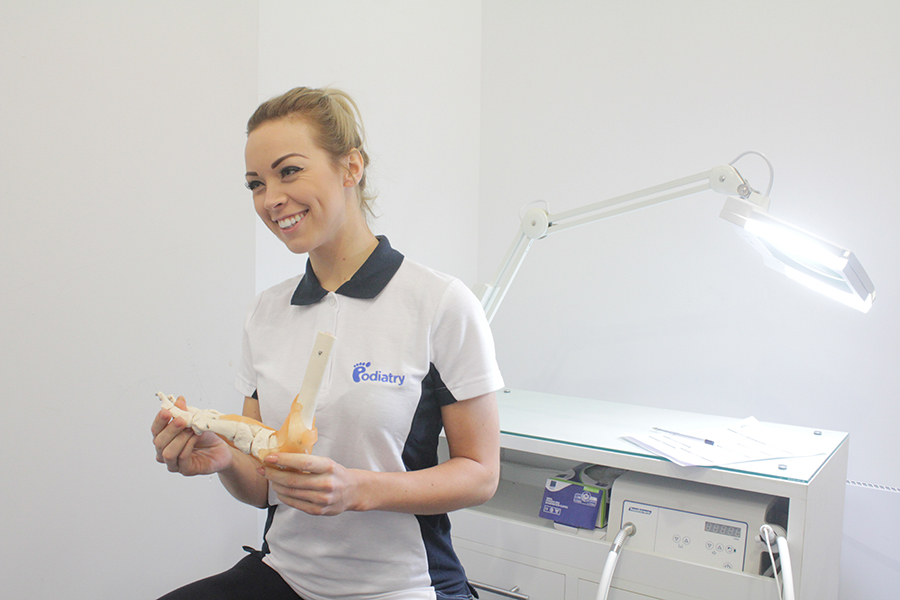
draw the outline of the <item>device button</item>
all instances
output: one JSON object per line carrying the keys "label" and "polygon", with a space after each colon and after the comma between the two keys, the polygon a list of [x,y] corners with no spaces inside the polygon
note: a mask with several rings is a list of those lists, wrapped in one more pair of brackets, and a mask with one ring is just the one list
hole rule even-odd
{"label": "device button", "polygon": [[726,569],[729,570],[733,570],[733,567],[731,563],[726,563],[722,566]]}
{"label": "device button", "polygon": [[712,551],[714,547],[714,546],[713,542],[709,541],[707,541],[706,544],[706,549]]}
{"label": "device button", "polygon": [[691,539],[688,537],[684,537],[683,540],[683,544],[686,545],[690,545],[691,543]]}
{"label": "device button", "polygon": [[677,535],[673,535],[673,542],[677,544],[680,543],[681,539],[681,536],[676,534]]}

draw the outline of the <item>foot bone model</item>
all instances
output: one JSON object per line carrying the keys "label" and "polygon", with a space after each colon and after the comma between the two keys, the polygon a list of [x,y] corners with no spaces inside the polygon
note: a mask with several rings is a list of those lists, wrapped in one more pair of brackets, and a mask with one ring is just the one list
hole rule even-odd
{"label": "foot bone model", "polygon": [[209,431],[216,434],[238,450],[262,460],[267,455],[275,451],[286,452],[309,453],[317,438],[316,428],[306,428],[298,417],[302,407],[295,397],[291,411],[281,429],[277,431],[251,418],[233,414],[223,414],[213,409],[200,409],[189,406],[184,410],[175,406],[175,397],[158,392],[163,408],[170,412],[173,418],[182,418],[195,433],[200,434]]}
{"label": "foot bone model", "polygon": [[293,401],[290,411],[281,428],[276,430],[248,417],[232,414],[224,414],[211,409],[200,409],[188,406],[186,410],[176,407],[174,396],[157,393],[162,403],[162,407],[171,413],[173,418],[182,418],[195,433],[213,432],[235,448],[260,460],[269,454],[275,452],[310,453],[317,438],[317,431],[314,424],[314,417],[319,389],[335,338],[331,334],[320,332],[317,336],[300,391]]}

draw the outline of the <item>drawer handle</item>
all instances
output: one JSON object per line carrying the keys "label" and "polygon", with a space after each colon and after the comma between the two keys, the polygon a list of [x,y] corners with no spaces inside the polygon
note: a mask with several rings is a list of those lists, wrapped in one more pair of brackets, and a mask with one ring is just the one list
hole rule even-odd
{"label": "drawer handle", "polygon": [[475,588],[479,590],[488,592],[503,596],[517,600],[529,600],[530,596],[518,593],[520,587],[516,586],[509,590],[504,589],[494,586],[470,580],[469,583]]}

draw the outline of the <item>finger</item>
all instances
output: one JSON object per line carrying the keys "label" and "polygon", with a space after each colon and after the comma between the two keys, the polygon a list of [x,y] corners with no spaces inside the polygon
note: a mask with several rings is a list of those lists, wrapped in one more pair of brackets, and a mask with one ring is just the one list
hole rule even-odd
{"label": "finger", "polygon": [[272,484],[274,490],[284,493],[292,494],[292,490],[315,489],[315,483],[314,478],[319,476],[279,465],[274,465],[267,462],[257,471]]}
{"label": "finger", "polygon": [[187,439],[176,459],[172,464],[174,471],[186,476],[191,476],[198,473],[198,465],[194,457],[195,447],[201,437],[190,430],[186,430]]}
{"label": "finger", "polygon": [[190,458],[192,453],[199,438],[199,436],[195,434],[192,430],[190,435],[181,451],[178,456],[179,463],[184,462],[186,465]]}
{"label": "finger", "polygon": [[169,471],[174,471],[178,469],[178,458],[181,454],[181,450],[187,442],[187,437],[182,432],[171,439],[168,443],[161,447],[157,446],[156,458],[157,462],[163,463]]}
{"label": "finger", "polygon": [[159,452],[166,447],[175,437],[185,429],[186,423],[183,418],[177,417],[172,419],[168,411],[161,410],[151,427],[151,431],[154,435],[154,444]]}
{"label": "finger", "polygon": [[263,465],[297,471],[305,473],[314,473],[319,474],[328,472],[331,468],[331,461],[327,458],[308,454],[288,453],[273,453],[265,457]]}
{"label": "finger", "polygon": [[179,460],[185,447],[191,440],[194,436],[193,430],[188,429],[184,429],[174,437],[160,452],[161,462],[165,463],[169,471],[176,472],[179,470]]}
{"label": "finger", "polygon": [[326,514],[325,508],[321,505],[308,501],[304,499],[282,494],[276,492],[276,496],[281,503],[314,516],[321,516]]}
{"label": "finger", "polygon": [[266,476],[270,483],[273,491],[277,494],[319,506],[324,506],[330,504],[335,490],[333,480],[329,475],[295,471],[296,470],[283,470],[276,468],[268,468]]}
{"label": "finger", "polygon": [[151,425],[151,433],[155,439],[165,428],[171,420],[171,415],[166,409],[161,409],[157,414]]}
{"label": "finger", "polygon": [[[333,492],[330,488],[325,489],[285,486],[272,482],[272,489],[282,503],[312,515],[335,515],[343,512],[343,508],[340,507]],[[304,476],[311,479],[319,478],[321,476],[308,475]]]}
{"label": "finger", "polygon": [[315,476],[295,474],[299,477],[286,479],[283,481],[270,481],[271,487],[277,496],[291,499],[295,502],[303,502],[318,505],[322,504],[322,493],[314,481],[312,480]]}

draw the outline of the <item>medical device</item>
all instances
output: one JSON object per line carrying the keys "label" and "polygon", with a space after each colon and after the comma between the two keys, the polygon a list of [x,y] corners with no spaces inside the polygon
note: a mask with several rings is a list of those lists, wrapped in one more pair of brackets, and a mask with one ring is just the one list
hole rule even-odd
{"label": "medical device", "polygon": [[[755,575],[771,574],[773,559],[768,546],[778,543],[782,564],[789,567],[785,534],[787,523],[787,500],[778,497],[642,473],[630,472],[619,477],[614,484],[611,497],[608,532],[618,531],[625,524],[633,524],[634,531],[627,541],[627,548],[656,554],[714,568],[737,571]],[[763,527],[770,543],[760,534]],[[793,587],[793,582],[788,580],[784,584]]]}

